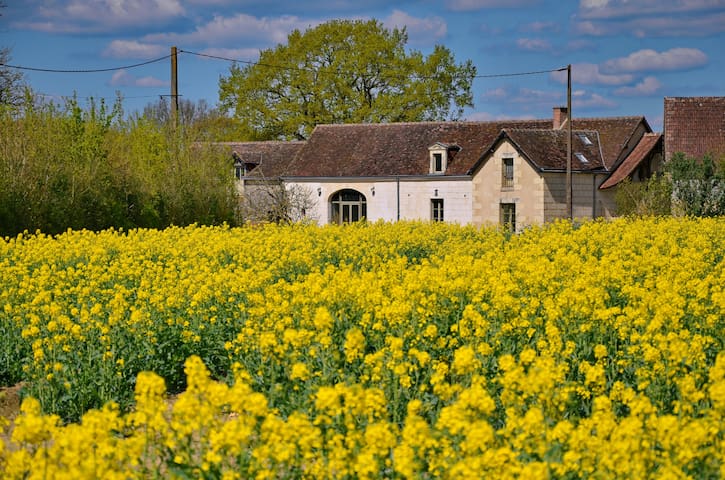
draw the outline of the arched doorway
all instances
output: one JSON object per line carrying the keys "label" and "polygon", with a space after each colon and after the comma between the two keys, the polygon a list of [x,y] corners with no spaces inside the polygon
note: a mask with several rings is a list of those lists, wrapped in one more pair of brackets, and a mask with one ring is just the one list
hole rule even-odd
{"label": "arched doorway", "polygon": [[330,223],[334,223],[341,224],[355,222],[367,217],[366,197],[361,193],[352,189],[345,189],[337,192],[330,198]]}

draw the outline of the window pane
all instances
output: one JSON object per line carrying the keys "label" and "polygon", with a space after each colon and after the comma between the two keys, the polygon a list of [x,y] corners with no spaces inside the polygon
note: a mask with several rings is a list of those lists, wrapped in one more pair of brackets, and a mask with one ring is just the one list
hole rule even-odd
{"label": "window pane", "polygon": [[351,207],[351,213],[350,220],[351,222],[355,222],[360,220],[360,214],[359,216],[360,210],[360,205],[358,204],[352,204]]}
{"label": "window pane", "polygon": [[431,219],[434,221],[444,221],[444,208],[443,199],[431,199]]}
{"label": "window pane", "polygon": [[517,231],[516,230],[516,217],[515,204],[511,203],[507,203],[505,204],[501,204],[500,208],[501,214],[501,225],[513,232]]}
{"label": "window pane", "polygon": [[504,158],[502,164],[502,187],[512,187],[514,178],[514,171],[513,158]]}

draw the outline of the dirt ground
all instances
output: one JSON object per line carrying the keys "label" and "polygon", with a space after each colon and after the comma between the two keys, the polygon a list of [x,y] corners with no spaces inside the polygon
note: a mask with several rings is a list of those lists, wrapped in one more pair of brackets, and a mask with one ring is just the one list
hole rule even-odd
{"label": "dirt ground", "polygon": [[[20,391],[23,385],[19,384],[12,387],[0,387],[0,417],[4,417],[12,422],[16,417],[20,410]],[[2,427],[2,422],[0,422],[0,437],[3,437],[7,433]]]}

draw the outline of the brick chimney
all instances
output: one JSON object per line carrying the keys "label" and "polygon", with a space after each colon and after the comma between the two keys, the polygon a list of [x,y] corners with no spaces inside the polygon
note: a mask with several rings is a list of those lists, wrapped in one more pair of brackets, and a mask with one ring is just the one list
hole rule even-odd
{"label": "brick chimney", "polygon": [[561,129],[565,123],[567,119],[567,107],[563,106],[553,107],[553,129],[556,130]]}

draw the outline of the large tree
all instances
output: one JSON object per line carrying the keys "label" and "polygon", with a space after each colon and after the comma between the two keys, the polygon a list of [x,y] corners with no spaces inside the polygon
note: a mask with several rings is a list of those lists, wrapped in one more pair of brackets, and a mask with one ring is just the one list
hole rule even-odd
{"label": "large tree", "polygon": [[245,66],[232,65],[229,76],[220,78],[220,105],[234,112],[235,117],[246,125],[250,139],[275,139],[306,138],[316,124],[335,123],[458,120],[465,106],[472,106],[471,84],[476,71],[470,60],[457,65],[450,50],[437,44],[427,57],[415,50],[406,51],[407,35],[405,29],[386,29],[376,20],[334,20],[302,32],[295,30],[288,37],[287,44],[261,51],[259,61]]}

